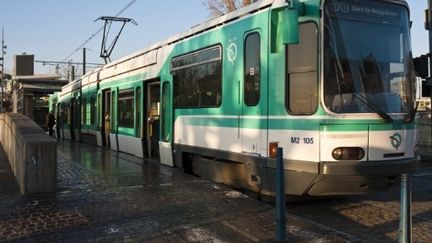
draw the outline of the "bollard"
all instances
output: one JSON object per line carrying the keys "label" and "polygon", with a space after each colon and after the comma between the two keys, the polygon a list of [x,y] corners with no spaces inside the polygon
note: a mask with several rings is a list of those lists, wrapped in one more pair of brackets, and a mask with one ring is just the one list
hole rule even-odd
{"label": "bollard", "polygon": [[411,184],[409,174],[401,174],[401,194],[400,213],[399,236],[399,243],[412,243],[412,228],[411,205]]}
{"label": "bollard", "polygon": [[276,224],[277,228],[276,241],[279,242],[284,242],[285,240],[286,224],[285,226],[286,221],[285,216],[286,207],[285,202],[284,171],[283,158],[283,148],[278,148],[277,152],[276,161]]}

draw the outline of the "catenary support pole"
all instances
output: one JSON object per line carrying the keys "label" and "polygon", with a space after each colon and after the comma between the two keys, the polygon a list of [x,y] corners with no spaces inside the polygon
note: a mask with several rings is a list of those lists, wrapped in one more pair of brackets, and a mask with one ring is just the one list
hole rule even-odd
{"label": "catenary support pole", "polygon": [[3,106],[4,88],[4,81],[5,83],[4,77],[5,79],[4,70],[5,70],[4,68],[5,62],[4,57],[6,45],[5,47],[4,42],[4,27],[2,27],[2,32],[1,49],[1,62],[2,60],[1,69],[1,78],[0,76],[1,84],[0,82],[1,88],[0,106],[0,112],[3,112]]}
{"label": "catenary support pole", "polygon": [[83,72],[83,76],[85,75],[86,71],[86,48],[83,48],[83,64],[82,62],[83,66],[82,65]]}
{"label": "catenary support pole", "polygon": [[411,183],[409,174],[401,174],[401,191],[400,214],[399,237],[399,243],[412,243],[412,228],[411,205]]}
{"label": "catenary support pole", "polygon": [[284,176],[283,153],[283,149],[279,147],[277,151],[276,164],[276,223],[277,227],[276,242],[285,242],[286,223],[285,212],[286,212],[285,195],[285,183]]}
{"label": "catenary support pole", "polygon": [[[430,16],[425,20],[426,22],[427,27],[428,25],[429,41],[429,77],[427,78],[428,82],[427,81],[428,85],[430,85],[432,73],[432,59],[430,55],[432,54],[432,29],[430,25],[432,24],[431,21],[431,16]],[[430,14],[430,9],[432,9],[432,0],[428,0],[428,9],[425,11],[429,12],[429,16]],[[430,90],[430,97],[432,103],[432,87]],[[432,116],[432,108],[430,112],[431,116]],[[431,128],[431,132],[430,136],[432,137],[432,130]],[[431,126],[432,127],[432,123]]]}
{"label": "catenary support pole", "polygon": [[[429,26],[428,30],[429,36],[429,54],[431,54],[432,52],[432,26]],[[432,76],[431,74],[432,70],[432,61],[430,61],[429,64],[429,77]],[[432,0],[428,0],[428,10],[431,9],[432,9]],[[426,19],[426,22],[430,22],[427,24],[432,24],[430,19],[432,16],[429,16],[429,19]]]}

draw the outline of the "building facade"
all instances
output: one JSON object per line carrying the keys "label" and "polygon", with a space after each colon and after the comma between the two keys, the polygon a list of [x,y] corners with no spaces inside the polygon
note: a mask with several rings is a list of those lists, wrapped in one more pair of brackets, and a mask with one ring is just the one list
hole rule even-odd
{"label": "building facade", "polygon": [[48,74],[34,74],[34,55],[18,55],[14,57],[14,64],[11,87],[12,87],[12,95],[13,105],[12,111],[15,112],[24,114],[32,119],[42,127],[45,128],[45,118],[48,112],[48,101],[49,95],[62,90],[60,89],[69,82],[66,80],[61,80],[59,76]]}

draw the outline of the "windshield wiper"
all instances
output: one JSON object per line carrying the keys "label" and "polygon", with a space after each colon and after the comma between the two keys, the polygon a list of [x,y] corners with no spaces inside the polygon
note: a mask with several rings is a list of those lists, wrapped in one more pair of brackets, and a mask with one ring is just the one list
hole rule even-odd
{"label": "windshield wiper", "polygon": [[[335,65],[336,67],[336,81],[338,85],[338,91],[340,96],[342,97],[342,92],[340,87],[341,85],[348,89],[351,93],[357,97],[357,99],[376,113],[387,123],[390,123],[394,121],[389,115],[366,97],[360,93],[358,92],[351,86],[345,82],[340,80],[339,75],[339,73],[342,77],[343,80],[343,71],[341,66],[336,63]],[[341,97],[341,105],[343,108],[343,102]]]}
{"label": "windshield wiper", "polygon": [[[362,97],[369,107],[370,108],[376,112],[379,115],[388,123],[390,123],[394,121],[390,116],[377,105],[373,102],[366,98],[368,97],[360,94],[358,94]],[[366,59],[362,57],[363,63],[361,63],[362,67],[359,67],[360,73],[360,81],[363,87],[363,84],[364,86],[363,79],[364,75],[366,75],[366,71],[364,67]],[[376,61],[374,56],[372,55],[368,56],[372,59],[372,61],[375,65],[374,65],[376,73],[377,73],[380,80],[380,83],[382,83],[382,77],[378,70],[377,66],[376,68]]]}
{"label": "windshield wiper", "polygon": [[368,107],[380,116],[386,123],[390,123],[394,121],[389,115],[378,106],[360,93],[354,90],[354,88],[344,82],[338,82],[342,85],[349,90],[352,94],[356,96],[358,100]]}

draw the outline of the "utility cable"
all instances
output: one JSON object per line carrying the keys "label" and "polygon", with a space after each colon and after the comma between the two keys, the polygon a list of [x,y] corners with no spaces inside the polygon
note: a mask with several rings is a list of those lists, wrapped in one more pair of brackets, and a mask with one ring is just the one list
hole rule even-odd
{"label": "utility cable", "polygon": [[[104,28],[102,27],[93,34],[77,48],[70,54],[62,60],[62,62],[66,61],[68,59],[81,49],[96,36],[101,32],[102,32]],[[117,17],[125,11],[137,1],[138,0],[133,0],[130,2],[122,9],[114,16]]]}

